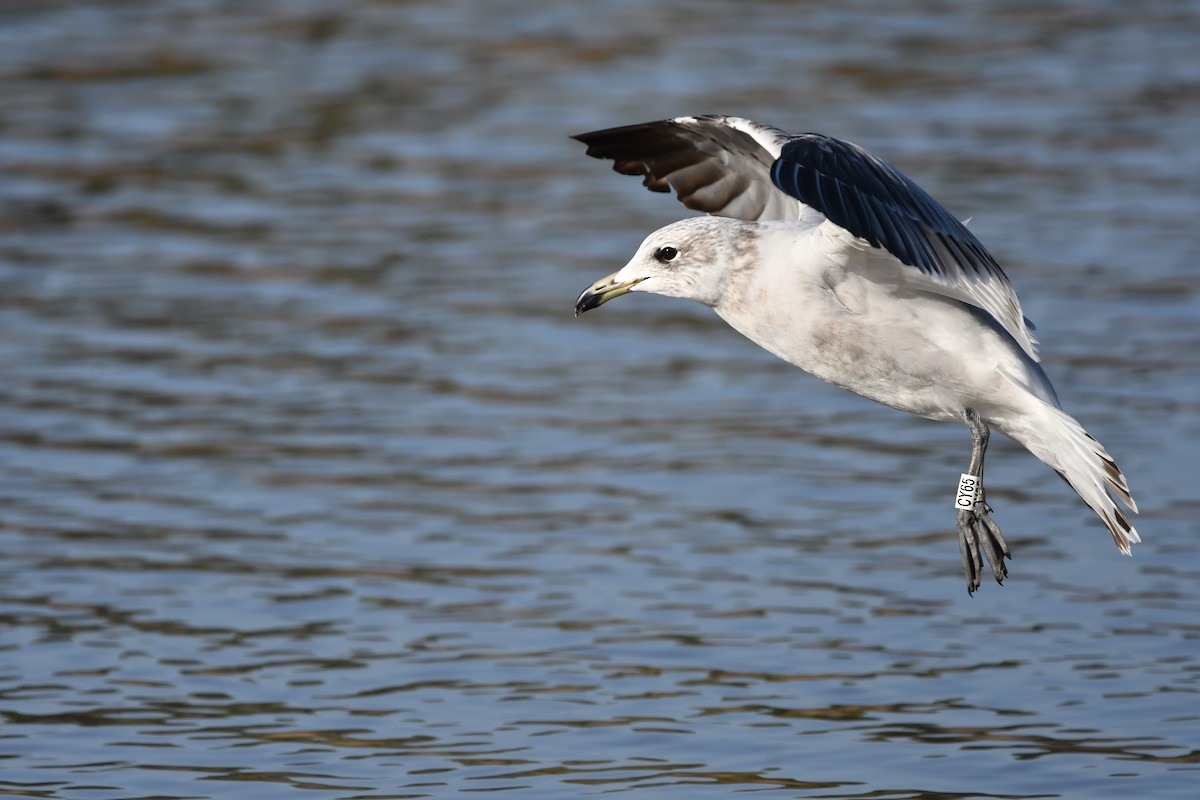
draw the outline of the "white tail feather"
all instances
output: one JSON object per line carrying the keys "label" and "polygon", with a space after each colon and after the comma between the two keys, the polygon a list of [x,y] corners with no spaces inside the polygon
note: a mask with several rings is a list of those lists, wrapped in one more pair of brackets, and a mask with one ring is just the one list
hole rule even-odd
{"label": "white tail feather", "polygon": [[1085,431],[1078,421],[1061,410],[1037,400],[1040,413],[1028,415],[1019,429],[1005,431],[1058,473],[1079,495],[1107,526],[1119,550],[1126,555],[1131,555],[1131,545],[1141,540],[1126,514],[1112,497],[1119,498],[1132,512],[1137,513],[1137,507],[1129,491],[1125,477],[1102,445]]}

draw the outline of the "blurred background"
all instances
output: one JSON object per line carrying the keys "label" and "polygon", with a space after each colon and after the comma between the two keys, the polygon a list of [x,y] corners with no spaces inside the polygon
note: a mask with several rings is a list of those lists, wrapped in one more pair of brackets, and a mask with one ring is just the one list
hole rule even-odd
{"label": "blurred background", "polygon": [[[0,795],[49,798],[420,798],[475,792],[522,798],[623,794],[693,800],[759,790],[800,798],[1194,798],[1200,775],[1200,455],[1200,62],[1198,2],[635,2],[631,1],[121,2],[0,3]],[[748,344],[702,307],[639,295],[575,320],[570,307],[584,286],[622,265],[648,231],[691,212],[584,155],[571,133],[689,113],[726,113],[856,141],[901,168],[972,225],[1016,283],[1063,402],[1120,461],[1143,511],[1134,559],[1120,557],[1100,522],[1042,463],[999,436],[989,454],[989,497],[1014,553],[1009,581],[966,597],[953,527],[952,493],[970,452],[967,429],[910,418],[828,387]]]}

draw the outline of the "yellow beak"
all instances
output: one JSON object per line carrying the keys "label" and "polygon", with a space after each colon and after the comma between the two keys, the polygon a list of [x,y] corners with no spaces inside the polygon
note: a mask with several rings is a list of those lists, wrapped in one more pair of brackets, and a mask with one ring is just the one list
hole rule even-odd
{"label": "yellow beak", "polygon": [[615,280],[619,272],[599,280],[583,291],[577,300],[574,307],[575,316],[597,307],[610,300],[630,292],[632,288],[647,279],[644,277],[622,282]]}

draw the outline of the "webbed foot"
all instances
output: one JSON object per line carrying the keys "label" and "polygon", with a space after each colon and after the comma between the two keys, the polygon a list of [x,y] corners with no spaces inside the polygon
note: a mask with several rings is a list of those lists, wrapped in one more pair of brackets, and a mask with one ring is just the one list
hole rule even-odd
{"label": "webbed foot", "polygon": [[972,509],[959,509],[956,514],[956,519],[960,548],[969,595],[979,588],[982,574],[982,562],[985,557],[997,582],[1001,584],[1008,573],[1003,560],[1011,557],[998,525],[991,518],[992,509],[985,501],[981,490]]}

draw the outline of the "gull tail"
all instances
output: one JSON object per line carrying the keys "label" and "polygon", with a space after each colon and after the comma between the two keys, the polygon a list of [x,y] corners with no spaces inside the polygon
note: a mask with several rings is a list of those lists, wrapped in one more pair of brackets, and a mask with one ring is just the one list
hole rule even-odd
{"label": "gull tail", "polygon": [[1113,498],[1117,498],[1135,514],[1137,509],[1124,476],[1112,458],[1101,444],[1084,430],[1078,421],[1060,409],[1041,401],[1036,401],[1040,407],[1025,419],[1019,429],[1005,431],[1037,457],[1051,467],[1068,483],[1107,526],[1119,550],[1126,555],[1131,555],[1131,545],[1141,541],[1129,518]]}

